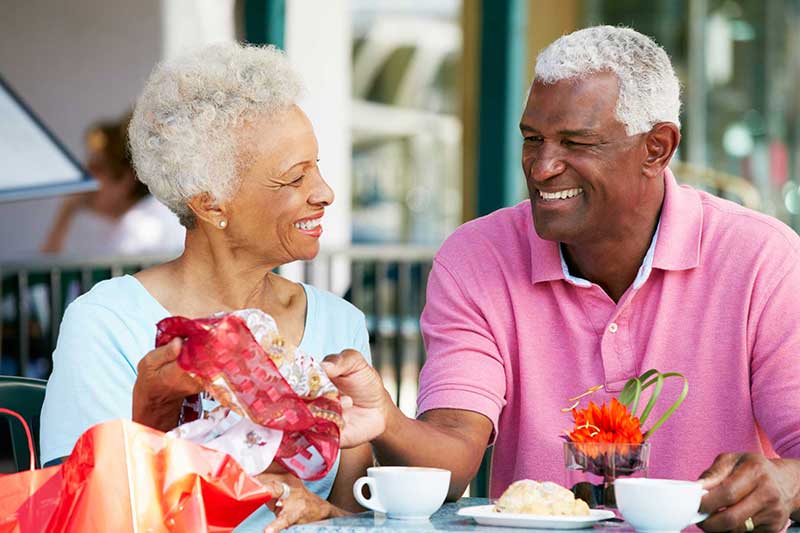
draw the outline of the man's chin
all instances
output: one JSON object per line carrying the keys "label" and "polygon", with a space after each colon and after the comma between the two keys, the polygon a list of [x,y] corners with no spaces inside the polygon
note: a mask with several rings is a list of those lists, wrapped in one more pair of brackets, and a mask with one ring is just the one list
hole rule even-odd
{"label": "man's chin", "polygon": [[534,228],[537,234],[541,239],[556,242],[570,242],[575,241],[578,233],[574,226],[565,227],[565,224],[556,223],[552,221],[547,221],[539,220],[538,222],[534,216]]}

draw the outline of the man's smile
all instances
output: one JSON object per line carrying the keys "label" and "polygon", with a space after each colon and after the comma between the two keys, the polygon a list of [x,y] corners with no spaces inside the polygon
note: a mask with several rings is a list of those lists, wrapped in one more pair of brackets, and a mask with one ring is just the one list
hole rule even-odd
{"label": "man's smile", "polygon": [[552,201],[569,199],[577,196],[583,194],[583,188],[572,188],[570,189],[566,189],[555,191],[546,191],[538,190],[538,198],[545,201]]}

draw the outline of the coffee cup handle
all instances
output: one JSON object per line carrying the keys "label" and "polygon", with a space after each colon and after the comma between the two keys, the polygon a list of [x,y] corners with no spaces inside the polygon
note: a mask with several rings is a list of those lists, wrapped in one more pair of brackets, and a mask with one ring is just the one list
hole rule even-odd
{"label": "coffee cup handle", "polygon": [[[379,500],[374,479],[366,476],[358,479],[353,486],[353,494],[358,503],[364,507],[380,513],[386,513],[386,509]],[[365,498],[363,495],[362,490],[365,485],[369,487],[370,491],[370,498]]]}
{"label": "coffee cup handle", "polygon": [[[698,512],[695,517],[692,521],[691,524],[696,524],[703,521],[707,519],[710,515],[709,513],[702,513]],[[703,489],[702,494],[703,496],[707,494],[708,494],[708,490]]]}

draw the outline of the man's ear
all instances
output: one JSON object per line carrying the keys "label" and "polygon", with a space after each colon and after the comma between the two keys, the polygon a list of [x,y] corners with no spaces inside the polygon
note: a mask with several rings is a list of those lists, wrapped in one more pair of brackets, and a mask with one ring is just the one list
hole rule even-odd
{"label": "man's ear", "polygon": [[197,219],[216,227],[220,227],[220,222],[223,222],[223,228],[227,223],[229,218],[226,205],[215,200],[211,194],[207,192],[203,192],[192,197],[188,202],[188,206],[194,214]]}
{"label": "man's ear", "polygon": [[646,157],[644,161],[642,171],[645,176],[652,178],[660,178],[663,174],[664,169],[667,167],[677,148],[681,137],[679,129],[674,123],[668,122],[663,122],[655,124],[650,131],[646,134],[645,141]]}

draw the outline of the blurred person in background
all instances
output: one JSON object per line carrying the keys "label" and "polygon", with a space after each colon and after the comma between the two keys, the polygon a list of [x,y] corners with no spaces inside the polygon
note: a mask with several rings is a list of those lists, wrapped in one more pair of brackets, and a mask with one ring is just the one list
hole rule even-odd
{"label": "blurred person in background", "polygon": [[128,128],[131,116],[128,112],[121,119],[96,123],[88,129],[85,138],[87,153],[87,170],[99,182],[99,190],[68,196],[61,204],[49,233],[40,250],[45,253],[100,256],[168,252],[177,252],[182,249],[185,231],[169,209],[150,195],[147,186],[137,179],[128,147]]}
{"label": "blurred person in background", "polygon": [[[222,43],[164,63],[155,69],[136,105],[130,126],[131,150],[137,173],[156,199],[169,207],[186,229],[185,248],[178,258],[140,272],[100,282],[65,310],[41,416],[41,462],[54,463],[69,455],[78,437],[91,426],[110,419],[127,418],[165,432],[175,428],[186,409],[184,398],[199,392],[200,386],[175,362],[182,348],[179,339],[155,349],[156,323],[169,316],[199,318],[222,312],[256,307],[273,317],[285,341],[318,358],[351,348],[369,361],[369,340],[364,314],[347,302],[327,292],[282,278],[273,272],[284,263],[313,259],[319,251],[322,217],[335,196],[318,169],[318,143],[309,119],[296,104],[301,83],[280,50]],[[306,484],[275,465],[258,478],[271,487],[277,520],[264,506],[239,527],[261,531],[266,525],[275,530],[360,509],[353,496],[352,485],[373,463],[369,444],[342,450],[338,462],[324,478]],[[209,412],[217,403],[203,399],[202,411]]]}

